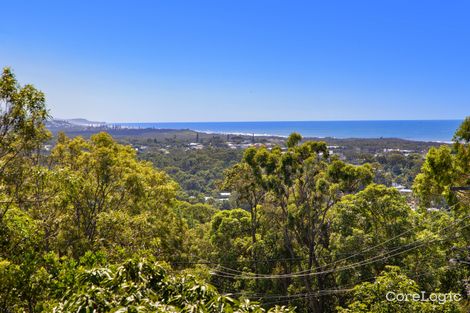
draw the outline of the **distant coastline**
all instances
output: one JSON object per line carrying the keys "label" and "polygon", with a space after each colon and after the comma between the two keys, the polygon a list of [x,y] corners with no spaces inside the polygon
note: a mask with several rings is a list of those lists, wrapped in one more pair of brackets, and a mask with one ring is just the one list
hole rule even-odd
{"label": "distant coastline", "polygon": [[172,129],[179,130],[187,129],[199,132],[211,134],[224,134],[285,137],[293,132],[297,132],[301,134],[305,137],[326,138],[328,137],[341,139],[352,138],[396,138],[408,140],[423,141],[429,141],[447,143],[451,141],[455,130],[463,120],[385,120],[383,121],[375,120],[373,121],[278,121],[268,122],[264,121],[256,122],[179,122],[145,123],[112,123],[106,124],[111,127],[130,128]]}

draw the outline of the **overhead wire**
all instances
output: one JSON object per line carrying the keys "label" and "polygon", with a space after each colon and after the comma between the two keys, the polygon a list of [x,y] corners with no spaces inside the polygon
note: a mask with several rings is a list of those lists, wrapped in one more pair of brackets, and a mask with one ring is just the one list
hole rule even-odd
{"label": "overhead wire", "polygon": [[[361,255],[364,253],[380,247],[394,240],[404,236],[404,235],[409,233],[415,230],[417,228],[422,226],[420,225],[416,225],[399,234],[395,235],[395,236],[373,246],[365,248],[360,251],[347,256],[348,257],[341,258],[331,263],[320,266],[312,269],[317,270],[323,268],[332,266],[339,263]],[[223,266],[223,265],[215,263],[220,268],[229,272],[239,273],[241,274],[245,274],[248,272],[238,270]],[[311,273],[311,269],[295,272],[295,274]],[[456,203],[448,208],[449,210],[454,207],[459,203]],[[298,260],[305,260],[305,258],[291,258]],[[438,222],[436,220],[433,224]],[[288,259],[281,259],[284,260],[290,260]]]}
{"label": "overhead wire", "polygon": [[[237,276],[233,273],[239,271],[231,269],[232,273],[224,271],[217,270],[217,272],[212,272],[211,274],[216,276],[229,278],[246,279],[265,279],[288,278],[311,276],[319,275],[351,269],[384,260],[404,253],[415,249],[430,243],[441,240],[438,237],[429,241],[425,241],[428,238],[424,238],[408,244],[400,246],[392,250],[383,253],[377,256],[363,260],[359,262],[348,265],[342,267],[319,271],[314,272],[310,271],[301,271],[287,274],[271,275],[245,273]],[[454,226],[454,224],[458,224],[470,217],[469,215],[457,221],[455,221],[450,225],[442,229],[445,230]],[[413,247],[413,245],[424,241],[425,242]],[[460,228],[462,229],[470,226],[470,224]],[[402,248],[406,248],[410,246],[410,248],[400,251]],[[335,264],[338,262],[334,262],[330,264]]]}

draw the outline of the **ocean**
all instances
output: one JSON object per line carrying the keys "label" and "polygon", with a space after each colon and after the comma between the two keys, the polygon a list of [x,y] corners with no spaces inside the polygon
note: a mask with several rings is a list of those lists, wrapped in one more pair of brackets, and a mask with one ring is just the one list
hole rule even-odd
{"label": "ocean", "polygon": [[293,132],[298,132],[304,137],[323,137],[346,138],[398,138],[410,140],[449,142],[462,120],[386,120],[382,121],[273,121],[251,122],[175,122],[171,123],[167,122],[159,123],[114,123],[111,125],[133,128],[181,129],[188,129],[196,131],[211,133],[219,133],[267,135],[286,136]]}

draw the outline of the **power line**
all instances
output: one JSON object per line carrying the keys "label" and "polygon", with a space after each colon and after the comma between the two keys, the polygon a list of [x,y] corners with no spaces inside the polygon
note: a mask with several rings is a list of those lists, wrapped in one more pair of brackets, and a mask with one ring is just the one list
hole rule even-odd
{"label": "power line", "polygon": [[[235,276],[234,273],[227,272],[221,271],[211,273],[212,275],[220,277],[242,279],[270,279],[293,278],[312,276],[331,273],[355,268],[370,264],[390,258],[413,250],[420,247],[436,241],[440,241],[443,239],[437,239],[437,238],[430,241],[422,243],[414,247],[411,245],[422,242],[426,239],[421,239],[406,245],[400,246],[392,250],[362,261],[348,265],[343,267],[315,272],[311,272],[302,271],[293,273],[276,275],[272,275],[256,274],[250,275],[250,273],[244,273],[244,275]],[[470,214],[464,218],[460,219],[460,221],[456,221],[451,224],[443,229],[444,230],[451,228],[454,224],[458,224],[470,217]],[[410,245],[411,247],[393,254],[389,255],[388,254],[395,252],[403,248],[409,247]],[[462,229],[468,227],[470,224],[469,224],[459,228]],[[232,271],[236,271],[238,270],[228,269]]]}
{"label": "power line", "polygon": [[[399,252],[391,255],[386,255],[395,252],[403,248],[409,247],[416,243],[424,241],[426,239],[422,239],[411,243],[397,247],[380,255],[376,256],[339,268],[315,272],[311,272],[311,270],[300,271],[293,273],[276,275],[252,274],[223,266],[222,264],[205,260],[194,262],[172,262],[175,264],[204,264],[209,265],[213,264],[226,271],[221,271],[218,269],[212,269],[219,273],[211,273],[216,276],[228,278],[249,279],[278,278],[289,278],[309,276],[324,274],[337,271],[351,269],[383,260],[393,257],[420,247],[426,244],[437,241],[439,239],[435,239],[431,241]],[[323,268],[328,267],[347,260],[355,256],[358,256],[365,252],[372,250],[406,234],[418,227],[418,224],[410,229],[374,246],[364,249],[359,252],[331,263],[324,265]],[[456,221],[442,230],[445,230],[453,226],[453,224],[457,224],[470,217],[470,215],[458,221]],[[270,259],[271,261],[278,260],[288,260],[286,259]],[[250,260],[245,262],[250,263]],[[245,275],[250,274],[250,277]]]}
{"label": "power line", "polygon": [[[340,288],[313,292],[307,293],[301,293],[289,295],[282,294],[278,295],[273,295],[267,294],[266,297],[260,296],[253,296],[255,299],[261,301],[265,299],[279,299],[276,301],[262,301],[263,305],[271,305],[275,304],[284,303],[293,299],[297,299],[305,297],[305,298],[310,297],[317,297],[328,296],[337,294],[346,293],[354,291],[354,288],[347,288],[351,286],[353,287],[357,285],[370,280],[371,279],[376,279],[375,275],[374,277],[370,277],[357,282],[345,285]],[[418,275],[406,275],[413,279],[426,275],[428,273],[422,273]],[[449,266],[445,266],[444,268],[449,268]],[[249,297],[253,295],[245,295]]]}
{"label": "power line", "polygon": [[[328,264],[314,268],[314,270],[318,270],[322,268],[329,267],[339,263],[363,254],[364,253],[385,245],[387,243],[399,238],[421,226],[422,225],[415,225],[407,230],[395,236],[373,246],[364,249],[356,253],[352,254]],[[213,263],[218,265],[218,267],[231,272],[242,274],[246,274],[246,272],[226,267],[221,264]],[[294,273],[296,274],[311,273],[311,269],[305,270]],[[290,259],[295,260],[306,260],[306,258],[290,258]],[[454,207],[459,203],[457,203],[449,207],[449,209]],[[277,259],[280,260],[289,260],[289,258],[285,258],[287,259]],[[436,220],[432,225],[438,222]],[[251,261],[247,261],[248,264]],[[271,260],[276,260],[275,258]],[[288,275],[287,273],[283,275]],[[396,251],[392,250],[391,252]]]}

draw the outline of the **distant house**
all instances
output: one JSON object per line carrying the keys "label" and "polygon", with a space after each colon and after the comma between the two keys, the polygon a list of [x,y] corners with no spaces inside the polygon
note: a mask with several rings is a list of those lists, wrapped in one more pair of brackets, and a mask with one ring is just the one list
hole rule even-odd
{"label": "distant house", "polygon": [[192,149],[199,150],[204,148],[204,146],[202,144],[198,143],[197,143],[191,142],[193,143],[189,143],[189,148]]}
{"label": "distant house", "polygon": [[216,202],[222,202],[229,201],[231,194],[230,192],[222,192],[218,193],[218,198],[214,198],[210,196],[205,196],[204,198],[205,202],[215,201]]}
{"label": "distant house", "polygon": [[231,142],[226,142],[227,146],[231,149],[237,149],[237,145]]}
{"label": "distant house", "polygon": [[392,187],[397,189],[399,190],[405,188],[405,186],[398,184],[394,182],[392,183]]}
{"label": "distant house", "polygon": [[412,190],[411,189],[403,188],[401,189],[398,190],[398,191],[403,194],[411,194],[412,192]]}
{"label": "distant house", "polygon": [[215,200],[220,202],[229,201],[229,199],[231,195],[231,193],[229,192],[221,192],[218,194],[218,198],[215,199]]}
{"label": "distant house", "polygon": [[392,183],[392,187],[396,189],[402,194],[412,194],[412,190],[407,188],[404,186],[396,183]]}
{"label": "distant house", "polygon": [[134,150],[138,152],[140,152],[145,150],[149,147],[143,145],[141,146],[133,146]]}

